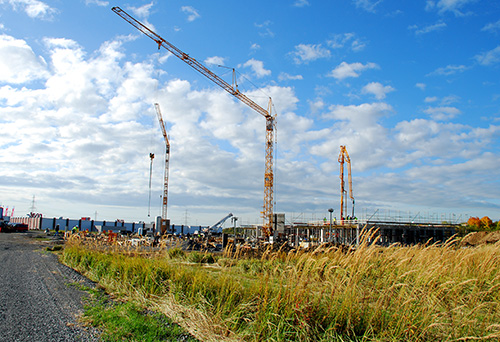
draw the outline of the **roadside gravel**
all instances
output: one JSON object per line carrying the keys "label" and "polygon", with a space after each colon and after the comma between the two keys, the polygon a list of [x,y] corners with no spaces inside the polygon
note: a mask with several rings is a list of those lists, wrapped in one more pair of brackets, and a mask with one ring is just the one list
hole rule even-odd
{"label": "roadside gravel", "polygon": [[81,290],[79,286],[71,286],[76,284],[93,288],[95,284],[72,269],[59,263],[56,255],[44,251],[46,247],[55,243],[33,238],[37,236],[44,236],[42,232],[32,231],[25,233],[0,233],[0,341],[99,341],[99,334],[95,329],[83,327],[78,321],[83,312],[82,298],[86,296],[86,292]]}

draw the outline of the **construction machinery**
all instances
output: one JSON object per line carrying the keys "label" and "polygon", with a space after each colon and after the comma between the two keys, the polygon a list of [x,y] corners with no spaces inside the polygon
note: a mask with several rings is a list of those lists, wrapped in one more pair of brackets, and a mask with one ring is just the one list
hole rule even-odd
{"label": "construction machinery", "polygon": [[211,71],[201,63],[173,45],[131,16],[119,7],[112,7],[113,11],[141,32],[156,42],[159,50],[162,47],[200,73],[245,104],[266,118],[266,151],[265,162],[264,185],[264,202],[262,214],[264,219],[263,230],[263,234],[266,238],[272,235],[273,220],[274,188],[273,156],[275,124],[276,115],[272,116],[272,102],[270,97],[267,110],[266,110],[239,91],[236,82],[235,72],[233,68],[233,81],[231,85]]}
{"label": "construction machinery", "polygon": [[345,146],[341,144],[338,160],[340,164],[340,178],[341,188],[340,211],[340,219],[343,220],[345,219],[344,215],[347,214],[347,191],[345,190],[344,173],[344,163],[347,163],[348,173],[349,196],[352,201],[352,217],[354,217],[354,211],[355,203],[353,195],[352,185],[351,162],[349,155]]}
{"label": "construction machinery", "polygon": [[168,191],[169,168],[170,146],[168,137],[160,109],[160,105],[157,103],[155,103],[155,107],[160,126],[165,142],[166,147],[165,154],[164,182],[162,201],[162,211],[160,223],[160,231],[162,235],[169,230],[170,223],[167,217]]}
{"label": "construction machinery", "polygon": [[216,231],[221,228],[225,221],[230,218],[234,216],[232,215],[234,214],[230,213],[223,218],[213,225],[205,229],[204,228],[204,233],[208,233],[209,234]]}
{"label": "construction machinery", "polygon": [[149,183],[149,190],[148,209],[148,217],[150,217],[151,198],[152,177],[152,169],[154,157],[154,153],[150,153],[149,155],[150,159],[150,164]]}

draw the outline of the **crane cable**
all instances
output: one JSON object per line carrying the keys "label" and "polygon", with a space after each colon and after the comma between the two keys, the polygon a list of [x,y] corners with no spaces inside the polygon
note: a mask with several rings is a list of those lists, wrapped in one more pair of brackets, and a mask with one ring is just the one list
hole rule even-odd
{"label": "crane cable", "polygon": [[[157,102],[159,90],[159,75],[160,73],[157,64],[159,64],[160,56],[161,51],[158,48],[158,52],[154,54],[158,57],[153,58],[153,70],[152,75],[157,71],[156,84],[154,94],[155,102]],[[152,177],[154,153],[150,152],[149,154],[150,160],[149,184],[148,212],[148,217],[150,217],[151,211],[151,204],[152,182]],[[154,129],[154,117],[153,115],[151,124],[150,147],[149,145],[151,151],[153,145]]]}

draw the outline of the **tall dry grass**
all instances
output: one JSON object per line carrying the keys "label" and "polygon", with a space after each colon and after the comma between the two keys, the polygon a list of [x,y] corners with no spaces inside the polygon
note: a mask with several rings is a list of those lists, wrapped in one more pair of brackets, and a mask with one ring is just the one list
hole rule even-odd
{"label": "tall dry grass", "polygon": [[[319,249],[313,252],[267,252],[260,258],[241,258],[239,251],[209,258],[189,257],[189,253],[173,251],[144,256],[133,256],[133,250],[104,252],[88,245],[74,244],[66,247],[62,258],[64,262],[89,276],[111,290],[163,311],[183,324],[202,340],[293,341],[439,341],[500,340],[500,246],[494,245],[463,249],[450,244],[443,246],[431,245],[407,247],[396,246],[383,248],[364,243],[355,250],[345,251],[337,248]],[[205,264],[208,259],[215,263]]]}

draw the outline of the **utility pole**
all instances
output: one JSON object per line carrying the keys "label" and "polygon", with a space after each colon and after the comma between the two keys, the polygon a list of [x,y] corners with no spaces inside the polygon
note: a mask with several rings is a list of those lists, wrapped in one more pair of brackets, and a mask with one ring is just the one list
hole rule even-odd
{"label": "utility pole", "polygon": [[31,208],[31,213],[35,213],[36,209],[35,204],[35,195],[33,195],[32,203]]}

